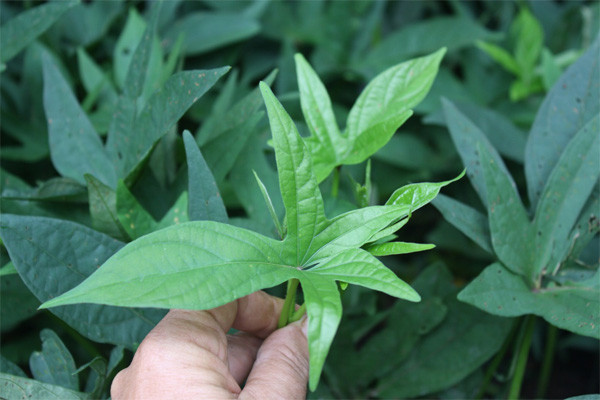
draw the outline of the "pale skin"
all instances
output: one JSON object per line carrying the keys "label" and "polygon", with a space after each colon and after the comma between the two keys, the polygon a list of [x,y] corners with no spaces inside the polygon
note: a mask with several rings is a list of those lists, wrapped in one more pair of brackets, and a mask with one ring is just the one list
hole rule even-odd
{"label": "pale skin", "polygon": [[[111,396],[116,399],[305,399],[308,376],[308,348],[306,334],[306,318],[276,331],[277,321],[284,301],[260,291],[247,296],[214,309],[203,311],[171,310],[141,343],[130,366],[119,372],[112,383]],[[234,335],[226,335],[231,327],[240,331]]]}

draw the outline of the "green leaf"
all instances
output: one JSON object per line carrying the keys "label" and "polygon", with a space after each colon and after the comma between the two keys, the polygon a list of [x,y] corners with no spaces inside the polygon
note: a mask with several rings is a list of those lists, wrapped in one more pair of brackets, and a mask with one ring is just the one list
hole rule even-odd
{"label": "green leaf", "polygon": [[348,164],[355,164],[363,161],[383,146],[412,113],[410,109],[417,105],[427,94],[433,82],[446,49],[442,48],[433,54],[408,61],[392,67],[380,74],[371,81],[363,91],[351,109],[347,119],[346,136],[354,142],[351,149],[342,162]]}
{"label": "green leaf", "polygon": [[88,398],[88,394],[74,391],[58,386],[53,385],[22,377],[0,373],[0,384],[2,396],[11,399],[25,399],[30,398],[54,400],[68,400],[66,399],[82,400]]}
{"label": "green leaf", "polygon": [[[152,12],[150,24],[147,24],[143,34],[139,40],[132,57],[129,63],[123,84],[123,94],[132,99],[136,99],[142,96],[146,82],[151,78],[150,74],[152,67],[151,58],[153,50],[154,37],[157,14],[156,8]],[[159,63],[163,60],[159,58]]]}
{"label": "green leaf", "polygon": [[86,174],[85,177],[88,186],[89,206],[90,213],[92,220],[92,225],[95,229],[118,239],[123,239],[128,237],[119,220],[117,210],[117,197],[115,191],[98,180],[92,175]]}
{"label": "green leaf", "polygon": [[439,195],[431,202],[442,214],[446,220],[489,253],[493,253],[488,222],[487,217],[475,209],[444,195]]}
{"label": "green leaf", "polygon": [[487,43],[482,41],[478,41],[476,46],[486,53],[495,61],[503,67],[507,71],[512,73],[517,76],[521,75],[520,74],[520,67],[514,57],[508,51],[501,47],[492,43]]}
{"label": "green leaf", "polygon": [[458,299],[492,314],[511,317],[530,314],[534,314],[544,318],[548,323],[575,333],[600,339],[600,292],[598,287],[552,286],[542,289],[532,290],[526,283],[521,276],[513,274],[498,263],[494,263],[486,268],[481,274],[459,293]]}
{"label": "green leaf", "polygon": [[54,3],[43,4],[23,12],[2,25],[0,32],[0,48],[2,48],[0,59],[0,63],[5,63],[11,59],[53,25],[66,11],[79,4],[78,0],[73,1],[65,1]]}
{"label": "green leaf", "polygon": [[263,183],[258,176],[255,171],[253,171],[257,182],[264,198],[265,202],[278,233],[280,238],[283,239],[285,233],[280,222],[266,187]]}
{"label": "green leaf", "polygon": [[386,205],[396,205],[409,206],[411,213],[432,201],[443,187],[462,178],[465,174],[464,170],[456,178],[446,181],[433,183],[427,182],[415,184],[410,184],[396,190],[390,197],[386,203]]}
{"label": "green leaf", "polygon": [[125,177],[133,170],[137,163],[145,158],[156,142],[167,133],[193,104],[224,74],[228,71],[229,67],[210,70],[196,70],[180,72],[169,78],[162,88],[152,94],[141,113],[136,117],[135,105],[124,112],[125,123],[123,127],[114,122],[109,131],[106,148],[117,167],[120,177]]}
{"label": "green leaf", "polygon": [[524,155],[527,138],[527,134],[518,128],[507,118],[498,112],[471,103],[462,102],[453,104],[462,115],[468,119],[480,130],[484,133],[490,142],[499,153],[505,157],[523,164],[524,159]]}
{"label": "green leaf", "polygon": [[412,352],[402,364],[394,369],[392,373],[378,383],[377,390],[379,396],[386,398],[390,397],[409,398],[421,397],[454,385],[464,379],[492,357],[501,347],[512,325],[510,320],[498,318],[460,303],[453,296],[444,299],[448,310],[445,320],[414,346]]}
{"label": "green leaf", "polygon": [[534,227],[536,234],[536,261],[534,269],[537,274],[556,271],[569,252],[571,244],[568,239],[572,229],[579,216],[600,176],[600,160],[597,155],[600,147],[600,115],[595,116],[575,135],[567,145],[548,178],[537,208],[534,221]]}
{"label": "green leaf", "polygon": [[188,201],[187,192],[183,192],[172,206],[162,218],[160,221],[156,221],[152,215],[147,211],[143,207],[129,190],[123,181],[119,181],[116,193],[116,197],[117,217],[122,227],[131,239],[136,239],[147,234],[166,227],[189,221],[187,214]]}
{"label": "green leaf", "polygon": [[529,82],[532,76],[534,68],[540,55],[543,46],[544,34],[542,26],[528,9],[524,7],[520,10],[519,14],[511,26],[510,33],[516,41],[514,51],[514,59],[519,68],[519,75],[525,82]]}
{"label": "green leaf", "polygon": [[[483,171],[480,161],[479,147],[485,148],[492,158],[496,166],[508,176],[510,176],[501,158],[484,133],[452,103],[446,99],[442,99],[443,107],[447,125],[453,141],[466,169],[468,178],[481,199],[484,205],[488,204],[488,199]],[[516,187],[515,183],[511,183],[512,187]]]}
{"label": "green leaf", "polygon": [[489,31],[471,18],[460,16],[438,17],[416,23],[412,23],[388,35],[368,53],[362,56],[356,67],[368,76],[374,76],[376,71],[383,66],[393,65],[404,59],[434,51],[442,47],[447,47],[449,52],[470,46],[478,40],[496,40],[501,35]]}
{"label": "green leaf", "polygon": [[[4,333],[9,331],[14,328],[20,323],[34,316],[40,303],[25,285],[20,276],[16,273],[0,275],[0,299],[2,306],[0,309],[0,331]],[[14,268],[14,263],[9,263],[2,268],[3,272],[8,266]]]}
{"label": "green leaf", "polygon": [[177,38],[182,32],[185,36],[184,50],[186,55],[198,55],[251,37],[260,31],[260,25],[254,18],[240,13],[238,14],[215,12],[197,12],[195,13],[190,13],[179,19],[167,32],[165,38],[167,44],[174,43]]}
{"label": "green leaf", "polygon": [[[121,242],[83,226],[67,221],[41,217],[21,216],[3,214],[0,229],[0,233],[5,246],[23,281],[40,301],[46,301],[76,286],[99,267],[102,263],[123,246]],[[83,335],[97,342],[120,344],[130,349],[134,348],[164,315],[163,311],[88,305],[76,305],[53,309],[52,313],[60,318]]]}
{"label": "green leaf", "polygon": [[199,149],[194,138],[189,131],[183,131],[183,137],[185,148],[188,167],[188,187],[189,195],[188,214],[191,220],[211,220],[226,223],[228,220],[227,213],[214,178]]}
{"label": "green leaf", "polygon": [[27,376],[19,366],[8,359],[1,355],[0,356],[0,373],[8,374],[26,378]]}
{"label": "green leaf", "polygon": [[55,332],[49,329],[43,329],[40,334],[42,342],[42,351],[32,353],[29,360],[29,365],[33,375],[36,380],[74,390],[79,390],[79,381],[78,377],[75,373],[76,369],[75,362],[72,356]]}
{"label": "green leaf", "polygon": [[[91,276],[76,288],[55,299],[46,302],[42,307],[51,307],[61,304],[71,304],[83,302],[124,306],[142,306],[190,309],[210,309],[264,288],[276,285],[295,276],[298,270],[291,268],[282,257],[282,243],[250,231],[211,221],[197,221],[167,228],[142,237],[126,246],[106,262],[98,273]],[[143,281],[139,279],[140,273],[144,276]],[[225,270],[228,278],[223,280]]]}
{"label": "green leaf", "polygon": [[435,245],[431,244],[412,243],[402,242],[392,242],[388,243],[375,244],[367,247],[367,251],[371,254],[378,257],[380,256],[395,255],[417,252],[422,251],[429,250],[435,247]]}
{"label": "green leaf", "polygon": [[48,53],[42,54],[44,78],[44,105],[47,118],[51,156],[54,165],[61,175],[68,177],[85,184],[84,174],[88,173],[93,175],[108,186],[115,187],[117,178],[114,168],[103,147],[101,140],[87,117],[80,106],[64,78]]}
{"label": "green leaf", "polygon": [[123,30],[116,43],[113,54],[113,72],[117,87],[123,89],[126,83],[126,79],[130,66],[132,60],[137,47],[141,40],[146,28],[146,23],[133,6],[129,10],[128,17]]}
{"label": "green leaf", "polygon": [[597,39],[581,58],[568,68],[545,98],[537,114],[528,139],[525,155],[525,174],[527,181],[528,195],[532,209],[536,208],[544,187],[553,169],[571,138],[585,126],[590,120],[598,115],[600,108],[600,96],[597,89],[600,85],[599,74],[599,60],[597,55],[600,50],[600,40]]}
{"label": "green leaf", "polygon": [[323,202],[316,178],[312,172],[310,155],[293,122],[266,84],[261,83],[260,88],[266,105],[272,132],[281,192],[286,212],[286,220],[287,234],[285,240],[287,246],[291,248],[296,257],[294,266],[301,266],[314,236],[321,230],[325,220]]}
{"label": "green leaf", "polygon": [[310,65],[301,54],[295,54],[295,61],[302,112],[312,135],[305,142],[310,149],[315,173],[319,182],[325,179],[329,174],[334,166],[340,162],[347,151],[349,143],[341,134],[333,112],[330,98],[322,82]]}
{"label": "green leaf", "polygon": [[499,167],[490,152],[484,146],[479,146],[480,159],[488,198],[488,217],[493,248],[499,260],[511,270],[528,278],[533,285],[536,275],[533,265],[534,255],[532,243],[535,239],[533,227],[517,192],[513,185],[510,175]]}

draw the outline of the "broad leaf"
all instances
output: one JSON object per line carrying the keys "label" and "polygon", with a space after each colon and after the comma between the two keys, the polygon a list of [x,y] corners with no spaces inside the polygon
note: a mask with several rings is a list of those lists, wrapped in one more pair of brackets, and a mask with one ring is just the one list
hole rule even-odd
{"label": "broad leaf", "polygon": [[189,131],[183,131],[183,137],[188,167],[188,191],[189,195],[188,212],[190,220],[210,220],[222,222],[227,222],[228,219],[226,210],[213,176],[198,147],[195,140]]}
{"label": "broad leaf", "polygon": [[29,360],[29,365],[35,379],[42,382],[64,387],[68,389],[75,390],[79,390],[79,382],[78,375],[74,373],[76,370],[75,362],[72,356],[58,336],[51,330],[45,329],[40,332],[40,337],[42,341],[42,351],[32,353]]}
{"label": "broad leaf", "polygon": [[103,147],[101,140],[51,57],[45,52],[42,57],[43,61],[44,81],[44,105],[47,118],[51,156],[54,165],[61,175],[71,178],[81,183],[85,183],[84,174],[88,173],[94,175],[105,184],[111,187],[115,187],[117,178],[115,170]]}
{"label": "broad leaf", "polygon": [[511,317],[529,314],[533,314],[543,317],[548,323],[575,333],[600,339],[600,291],[598,286],[557,286],[551,285],[545,288],[535,290],[530,288],[521,276],[513,274],[498,263],[494,263],[486,268],[481,274],[459,293],[458,299],[473,305],[485,311],[497,315]]}
{"label": "broad leaf", "polygon": [[525,172],[530,203],[532,208],[535,209],[543,191],[546,182],[564,149],[573,136],[583,128],[592,118],[596,117],[600,109],[600,96],[597,89],[600,85],[599,76],[599,69],[600,60],[597,56],[600,49],[600,41],[597,37],[594,43],[579,60],[568,68],[545,98],[537,114],[527,142],[525,161]]}
{"label": "broad leaf", "polygon": [[433,82],[446,49],[442,48],[433,54],[405,62],[390,68],[377,76],[368,84],[354,104],[349,113],[345,132],[354,144],[344,158],[343,163],[352,164],[362,162],[386,143],[396,130],[413,113],[409,110],[417,105],[427,94]]}
{"label": "broad leaf", "polygon": [[[0,229],[2,239],[15,266],[24,282],[40,301],[47,301],[79,284],[108,258],[122,247],[123,243],[78,224],[67,221],[41,217],[21,216],[3,214]],[[159,310],[148,310],[90,305],[76,305],[54,309],[52,312],[83,335],[98,342],[120,344],[130,349],[134,348],[165,313]]]}
{"label": "broad leaf", "polygon": [[511,176],[497,165],[493,157],[484,146],[478,146],[488,200],[487,206],[492,245],[499,260],[511,270],[526,277],[532,283],[537,277],[533,267],[533,261],[534,257],[532,241],[535,240],[533,227],[518,194],[514,188]]}
{"label": "broad leaf", "polygon": [[545,268],[550,272],[555,271],[566,257],[570,246],[569,236],[574,225],[600,176],[600,159],[597,152],[600,147],[600,116],[596,115],[569,142],[548,178],[537,208],[534,222],[536,235],[536,259],[535,270],[539,275]]}
{"label": "broad leaf", "polygon": [[35,315],[40,302],[33,295],[25,285],[16,271],[12,263],[7,263],[0,271],[5,272],[9,272],[6,267],[10,267],[15,271],[7,274],[0,274],[0,299],[2,306],[0,309],[0,331],[4,333],[9,331],[14,328],[20,323]]}
{"label": "broad leaf", "polygon": [[412,243],[402,242],[392,242],[390,243],[386,243],[376,244],[372,245],[367,248],[368,252],[377,257],[381,256],[394,255],[404,254],[422,251],[429,250],[435,247],[435,245],[431,244]]}
{"label": "broad leaf", "polygon": [[58,386],[40,382],[35,380],[17,376],[0,373],[0,394],[7,399],[25,399],[30,398],[54,400],[82,400],[88,398],[88,394],[74,391]]}
{"label": "broad leaf", "polygon": [[0,30],[0,47],[2,50],[0,58],[0,62],[4,63],[8,61],[16,55],[54,24],[65,12],[79,3],[79,0],[73,1],[65,1],[54,3],[43,4],[23,12],[14,18],[3,24]]}

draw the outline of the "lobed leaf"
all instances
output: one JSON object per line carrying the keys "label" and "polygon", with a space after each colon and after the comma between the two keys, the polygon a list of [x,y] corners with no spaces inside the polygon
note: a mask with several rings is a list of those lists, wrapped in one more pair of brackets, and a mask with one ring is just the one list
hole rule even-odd
{"label": "lobed leaf", "polygon": [[30,369],[36,380],[70,389],[75,391],[79,389],[79,382],[78,375],[75,373],[76,369],[75,362],[72,356],[55,332],[49,329],[43,329],[40,334],[42,342],[42,352],[32,352],[29,361]]}
{"label": "lobed leaf", "polygon": [[489,313],[502,316],[511,317],[529,314],[534,314],[544,318],[548,323],[575,333],[600,339],[600,292],[598,287],[588,286],[583,287],[571,286],[552,286],[542,289],[532,290],[521,276],[512,273],[498,263],[490,265],[464,289],[458,294],[458,299],[475,306]]}
{"label": "lobed leaf", "polygon": [[387,142],[397,129],[411,114],[410,109],[418,104],[425,97],[433,82],[446,49],[442,48],[433,54],[408,61],[392,67],[380,74],[371,81],[363,91],[351,109],[347,119],[346,134],[349,139],[356,143],[345,157],[343,163],[352,164],[362,162]]}

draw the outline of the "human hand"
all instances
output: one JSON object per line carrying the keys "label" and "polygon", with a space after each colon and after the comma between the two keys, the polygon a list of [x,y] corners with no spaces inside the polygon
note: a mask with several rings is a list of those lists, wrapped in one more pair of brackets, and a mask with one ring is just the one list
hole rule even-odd
{"label": "human hand", "polygon": [[[257,292],[215,309],[202,311],[171,310],[141,343],[130,366],[119,372],[112,383],[111,395],[114,400],[127,398],[152,399],[178,398],[183,399],[294,399],[305,398],[309,367],[305,318],[276,331],[277,321],[283,304],[282,300],[262,292]],[[231,327],[240,331],[234,335],[225,335]],[[243,390],[239,386],[246,380]]]}

